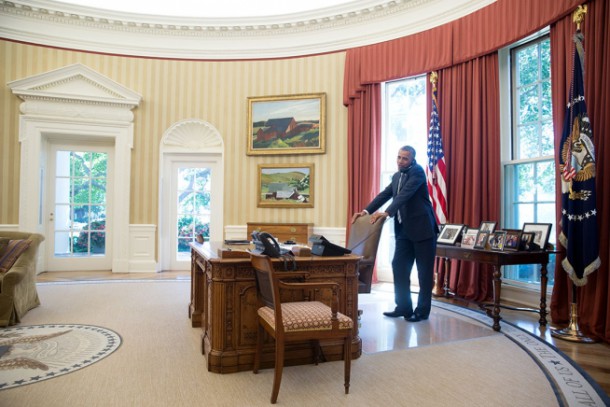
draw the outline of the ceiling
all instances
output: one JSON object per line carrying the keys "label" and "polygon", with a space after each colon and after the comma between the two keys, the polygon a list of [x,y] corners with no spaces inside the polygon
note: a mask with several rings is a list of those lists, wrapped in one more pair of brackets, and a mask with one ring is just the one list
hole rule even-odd
{"label": "ceiling", "polygon": [[220,18],[253,17],[284,15],[311,11],[351,3],[350,6],[357,7],[356,3],[384,3],[384,1],[338,0],[309,0],[305,1],[289,0],[190,0],[154,1],[128,0],[62,0],[60,2],[106,10],[141,14],[170,16]]}
{"label": "ceiling", "polygon": [[301,0],[182,0],[160,1],[118,0],[0,0],[0,38],[55,47],[119,55],[167,58],[219,60],[286,58],[341,51],[352,48],[386,41],[424,31],[462,17],[492,3],[497,0]]}

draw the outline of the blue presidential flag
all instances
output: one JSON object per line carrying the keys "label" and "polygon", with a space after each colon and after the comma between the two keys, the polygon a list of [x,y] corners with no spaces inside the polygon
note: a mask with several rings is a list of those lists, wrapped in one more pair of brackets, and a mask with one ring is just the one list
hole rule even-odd
{"label": "blue presidential flag", "polygon": [[581,33],[577,32],[574,38],[575,45],[573,75],[568,97],[568,101],[561,142],[559,147],[562,196],[562,214],[559,241],[566,250],[566,256],[562,263],[563,267],[576,286],[586,285],[588,275],[595,271],[600,266],[595,185],[596,165],[592,128],[587,113],[584,91],[584,52]]}

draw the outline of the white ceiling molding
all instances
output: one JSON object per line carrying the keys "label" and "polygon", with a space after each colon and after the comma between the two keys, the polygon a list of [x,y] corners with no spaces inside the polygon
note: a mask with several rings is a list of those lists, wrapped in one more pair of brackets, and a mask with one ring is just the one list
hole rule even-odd
{"label": "white ceiling molding", "polygon": [[115,12],[46,0],[18,0],[10,1],[0,0],[0,38],[49,46],[122,55],[169,58],[222,60],[276,58],[310,55],[343,50],[390,40],[423,31],[462,17],[492,3],[497,0],[361,0],[304,13],[265,17],[213,18],[171,17]]}

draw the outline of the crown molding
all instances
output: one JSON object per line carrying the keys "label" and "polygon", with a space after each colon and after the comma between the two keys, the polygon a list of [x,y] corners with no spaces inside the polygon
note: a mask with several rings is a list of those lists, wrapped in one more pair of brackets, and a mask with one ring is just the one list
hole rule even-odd
{"label": "crown molding", "polygon": [[0,37],[10,40],[63,48],[120,55],[165,58],[222,60],[283,58],[333,52],[385,41],[420,32],[462,17],[492,3],[497,0],[360,0],[304,13],[265,17],[217,18],[169,17],[108,11],[47,0],[15,1],[0,0]]}

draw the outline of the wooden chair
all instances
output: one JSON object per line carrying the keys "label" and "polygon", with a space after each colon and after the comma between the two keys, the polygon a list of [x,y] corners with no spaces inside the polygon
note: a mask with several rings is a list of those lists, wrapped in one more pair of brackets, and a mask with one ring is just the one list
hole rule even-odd
{"label": "wooden chair", "polygon": [[373,274],[380,237],[384,223],[383,221],[378,221],[374,224],[370,224],[370,215],[366,215],[358,218],[351,226],[347,244],[347,248],[351,250],[352,254],[362,256],[359,265],[359,282],[358,293],[370,293],[371,289]]}
{"label": "wooden chair", "polygon": [[[285,282],[281,280],[304,274],[296,272],[276,272],[273,267],[273,263],[268,256],[251,254],[251,263],[256,273],[257,285],[260,298],[265,305],[257,310],[258,318],[258,330],[257,341],[253,372],[258,373],[260,365],[265,330],[275,341],[275,363],[274,380],[271,397],[271,403],[275,405],[278,395],[283,371],[285,347],[286,342],[295,341],[317,341],[327,339],[342,339],[344,351],[344,380],[345,394],[349,393],[351,361],[351,349],[353,322],[351,318],[338,312],[339,299],[338,295],[339,285],[333,282]],[[318,301],[281,302],[281,293],[286,290],[316,290],[330,288],[332,292],[331,307]]]}

